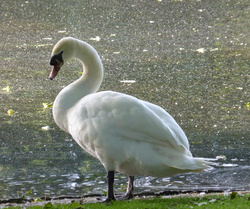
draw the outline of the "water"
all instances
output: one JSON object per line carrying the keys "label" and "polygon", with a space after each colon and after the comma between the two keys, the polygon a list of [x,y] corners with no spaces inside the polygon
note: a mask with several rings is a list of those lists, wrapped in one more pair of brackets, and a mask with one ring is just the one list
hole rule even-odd
{"label": "water", "polygon": [[[96,48],[102,59],[105,69],[105,79],[100,90],[112,90],[126,93],[162,106],[176,119],[188,136],[193,155],[203,157],[220,157],[220,165],[210,171],[199,174],[183,174],[168,178],[137,177],[135,182],[136,192],[145,191],[159,191],[171,189],[215,189],[231,190],[235,189],[250,190],[249,139],[249,109],[246,105],[250,102],[249,95],[249,29],[249,8],[246,1],[156,1],[65,1],[38,1],[1,1],[0,44],[1,79],[0,88],[1,98],[0,115],[0,199],[29,195],[33,197],[70,195],[79,196],[86,194],[101,193],[106,190],[105,170],[98,161],[82,151],[69,135],[59,130],[53,120],[50,108],[43,108],[43,104],[52,102],[60,90],[78,77],[81,70],[80,64],[73,61],[65,65],[55,81],[49,81],[50,67],[48,63],[53,45],[63,36],[72,36],[87,41]],[[120,174],[116,174],[116,192],[125,192],[127,178]],[[7,113],[11,108],[15,112],[11,117]],[[127,80],[136,81],[131,83],[121,82]],[[47,126],[52,129],[44,130]]]}

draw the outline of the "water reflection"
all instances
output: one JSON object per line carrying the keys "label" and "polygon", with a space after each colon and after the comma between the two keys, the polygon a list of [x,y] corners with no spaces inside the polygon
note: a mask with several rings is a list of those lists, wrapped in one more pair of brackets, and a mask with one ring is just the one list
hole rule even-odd
{"label": "water reflection", "polygon": [[[58,173],[55,175],[49,175],[49,173],[40,175],[33,174],[27,175],[23,178],[19,176],[15,176],[14,178],[7,178],[0,183],[5,187],[2,191],[6,196],[2,197],[14,197],[26,195],[31,191],[32,196],[42,197],[43,196],[62,196],[67,195],[76,196],[80,196],[84,194],[91,194],[95,193],[102,194],[106,189],[106,182],[103,173],[98,173],[98,177],[90,174],[84,177],[84,174],[77,173],[63,174]],[[179,175],[169,178],[141,177],[137,177],[135,181],[136,192],[154,191],[158,192],[166,190],[217,190],[249,190],[249,174],[250,166],[243,166],[235,168],[233,167],[227,168],[216,168],[216,170],[200,174],[191,174]],[[126,185],[126,181],[125,177],[118,175],[115,180],[116,184],[116,192],[120,193],[124,192]]]}
{"label": "water reflection", "polygon": [[[0,44],[1,80],[0,89],[1,97],[0,116],[1,120],[0,135],[0,199],[25,195],[40,196],[80,195],[88,193],[102,193],[106,188],[105,171],[98,161],[85,154],[71,138],[57,128],[52,118],[51,109],[44,109],[42,104],[52,102],[60,89],[77,78],[81,68],[79,63],[72,62],[64,67],[63,71],[54,83],[47,78],[50,70],[48,63],[52,47],[63,36],[73,36],[90,42],[100,53],[105,67],[105,80],[100,90],[111,90],[123,92],[160,105],[172,114],[188,135],[193,155],[207,157],[226,156],[220,160],[221,165],[210,171],[200,174],[183,174],[168,178],[138,177],[135,182],[137,192],[146,190],[155,191],[168,189],[213,188],[250,190],[249,165],[249,109],[247,105],[249,97],[247,72],[249,68],[248,37],[246,2],[234,0],[224,2],[176,1],[149,1],[145,2],[123,1],[76,1],[72,2],[64,0],[50,1],[35,1],[1,1],[1,25]],[[127,178],[122,175],[116,175],[116,192],[125,191]],[[11,109],[15,112],[11,117],[6,113]],[[137,81],[132,83],[120,82],[126,80]],[[98,36],[100,41],[90,39]],[[52,129],[43,130],[47,126]]]}

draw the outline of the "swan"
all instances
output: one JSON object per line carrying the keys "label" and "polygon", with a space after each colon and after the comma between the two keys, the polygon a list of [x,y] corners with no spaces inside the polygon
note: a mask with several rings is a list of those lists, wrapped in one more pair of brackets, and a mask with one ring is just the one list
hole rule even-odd
{"label": "swan", "polygon": [[128,183],[127,190],[124,196],[120,197],[121,200],[133,198],[134,185],[133,187],[134,176],[143,176],[168,177],[179,173],[194,172],[201,172],[211,167],[213,159],[193,157],[189,149],[189,142],[184,132],[170,114],[160,107],[154,104],[136,98],[126,94],[110,91],[105,91],[97,92],[103,80],[104,69],[100,58],[97,52],[92,46],[85,42],[71,37],[64,37],[53,48],[49,64],[53,66],[49,77],[52,81],[55,78],[63,64],[73,58],[79,59],[83,66],[83,74],[79,79],[62,89],[54,101],[53,110],[53,116],[56,123],[60,128],[71,135],[81,148],[100,161],[107,171],[108,187],[106,202],[116,199],[113,191],[114,179],[114,172],[119,172],[128,176]]}

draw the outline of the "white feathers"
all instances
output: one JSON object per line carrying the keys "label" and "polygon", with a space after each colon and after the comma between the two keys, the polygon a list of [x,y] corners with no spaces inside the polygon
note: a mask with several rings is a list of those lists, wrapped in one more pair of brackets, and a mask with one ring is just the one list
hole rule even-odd
{"label": "white feathers", "polygon": [[82,77],[62,90],[56,98],[53,108],[53,112],[55,120],[59,127],[71,134],[77,143],[90,154],[100,160],[100,161],[108,171],[118,171],[130,176],[139,175],[162,176],[171,176],[178,173],[189,172],[200,172],[209,167],[210,163],[208,159],[198,158],[193,158],[189,150],[189,143],[187,137],[180,127],[171,116],[159,106],[143,101],[128,95],[110,91],[96,92],[102,82],[103,70],[101,61],[96,51],[88,44],[79,40],[71,38],[64,38],[62,42],[57,43],[56,47],[56,51],[63,51],[66,60],[73,55],[82,61],[84,70]]}

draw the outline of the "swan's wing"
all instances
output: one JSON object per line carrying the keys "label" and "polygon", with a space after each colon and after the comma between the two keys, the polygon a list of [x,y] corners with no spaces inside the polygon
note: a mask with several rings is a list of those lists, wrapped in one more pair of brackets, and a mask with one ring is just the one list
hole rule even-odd
{"label": "swan's wing", "polygon": [[175,135],[178,140],[178,144],[182,144],[183,145],[189,150],[189,143],[187,138],[184,132],[171,115],[162,108],[158,106],[148,102],[144,101],[142,101],[145,105],[159,117],[164,123],[166,125],[170,128]]}
{"label": "swan's wing", "polygon": [[129,110],[122,113],[120,117],[125,118],[117,124],[121,125],[120,126],[120,130],[125,130],[124,133],[130,138],[138,138],[142,141],[153,143],[157,144],[161,146],[167,146],[172,145],[176,149],[184,153],[189,153],[189,146],[187,138],[182,130],[172,117],[166,111],[162,110],[158,106],[133,98],[126,98]]}
{"label": "swan's wing", "polygon": [[[81,120],[88,120],[88,123],[92,125],[97,132],[106,133],[106,137],[110,133],[110,137],[115,137],[113,136],[121,137],[125,140],[141,141],[159,145],[162,146],[171,146],[181,152],[186,153],[190,153],[187,138],[179,126],[169,114],[155,105],[139,100],[134,97],[124,94],[113,92],[99,92],[85,97],[81,100],[76,109],[81,112],[75,112],[76,118],[81,118]],[[76,126],[77,122],[71,125]]]}

